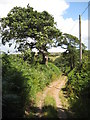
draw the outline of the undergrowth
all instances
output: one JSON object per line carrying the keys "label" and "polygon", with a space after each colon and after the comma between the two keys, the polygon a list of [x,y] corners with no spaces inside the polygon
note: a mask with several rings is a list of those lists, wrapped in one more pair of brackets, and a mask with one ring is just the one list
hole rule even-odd
{"label": "undergrowth", "polygon": [[56,66],[51,63],[48,63],[48,65],[46,65],[38,63],[36,65],[32,64],[30,64],[26,61],[24,61],[22,57],[18,55],[11,55],[3,54],[2,57],[2,75],[3,93],[3,116],[6,117],[23,117],[24,115],[25,110],[29,103],[31,107],[32,106],[33,106],[35,102],[37,92],[42,91],[46,85],[47,85],[56,78],[60,75],[60,71],[59,70]]}

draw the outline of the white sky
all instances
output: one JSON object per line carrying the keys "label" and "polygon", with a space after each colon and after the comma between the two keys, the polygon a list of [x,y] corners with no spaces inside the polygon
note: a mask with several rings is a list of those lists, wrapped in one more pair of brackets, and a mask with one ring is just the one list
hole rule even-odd
{"label": "white sky", "polygon": [[[50,14],[54,16],[55,20],[56,23],[57,21],[57,27],[63,32],[69,33],[78,37],[79,37],[79,27],[78,20],[75,20],[75,21],[71,18],[64,19],[63,16],[65,12],[66,12],[69,7],[69,3],[68,3],[64,0],[0,0],[0,17],[5,17],[10,10],[14,7],[17,6],[26,7],[29,2],[29,5],[35,9],[36,10],[41,12],[45,10],[49,12]],[[82,40],[84,44],[88,46],[88,42],[87,44],[88,38],[88,20],[82,20]],[[60,49],[60,46],[59,48],[55,49],[57,48],[53,48],[50,50],[48,51],[55,52],[64,51]],[[7,46],[0,48],[3,50],[9,49],[8,45],[5,45]],[[12,48],[11,46],[10,51],[12,51],[13,47]],[[74,26],[74,29],[71,28]]]}

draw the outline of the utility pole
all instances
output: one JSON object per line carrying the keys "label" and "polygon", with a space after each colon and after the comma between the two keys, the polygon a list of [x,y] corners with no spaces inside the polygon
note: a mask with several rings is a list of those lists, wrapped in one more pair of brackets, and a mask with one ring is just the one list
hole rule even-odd
{"label": "utility pole", "polygon": [[81,16],[79,14],[79,35],[80,47],[80,63],[82,63],[82,48],[81,35]]}

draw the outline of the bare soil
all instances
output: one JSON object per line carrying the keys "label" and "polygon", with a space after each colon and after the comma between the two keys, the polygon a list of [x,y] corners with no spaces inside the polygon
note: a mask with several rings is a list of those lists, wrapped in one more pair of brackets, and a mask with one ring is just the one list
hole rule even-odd
{"label": "bare soil", "polygon": [[42,107],[44,106],[44,100],[47,95],[49,95],[53,97],[55,99],[56,103],[57,110],[58,116],[58,118],[67,118],[67,116],[65,110],[66,109],[64,109],[59,97],[59,93],[61,89],[62,89],[65,84],[67,80],[67,77],[66,76],[62,76],[57,80],[56,80],[51,83],[50,84],[50,85],[45,88],[42,92],[43,93],[38,93],[37,96],[38,101],[37,106],[41,111],[40,112],[42,111]]}

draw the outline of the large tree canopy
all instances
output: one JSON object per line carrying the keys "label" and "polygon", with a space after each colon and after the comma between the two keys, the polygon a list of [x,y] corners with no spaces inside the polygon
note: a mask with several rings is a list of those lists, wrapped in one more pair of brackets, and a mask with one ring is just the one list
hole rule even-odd
{"label": "large tree canopy", "polygon": [[56,39],[60,37],[62,33],[58,30],[55,26],[54,18],[47,12],[46,11],[40,12],[34,11],[33,8],[28,5],[27,4],[27,8],[15,7],[8,13],[7,17],[1,19],[2,35],[2,42],[4,45],[7,41],[8,42],[13,39],[18,44],[18,48],[16,44],[16,48],[17,47],[19,51],[25,50],[25,48],[32,48],[30,49],[36,48],[37,50],[43,54],[48,51],[46,50],[51,47],[49,46],[52,46],[55,40]]}

